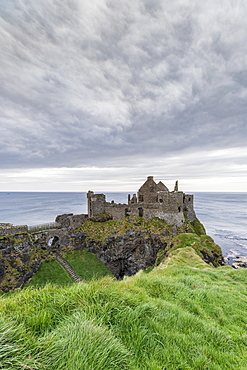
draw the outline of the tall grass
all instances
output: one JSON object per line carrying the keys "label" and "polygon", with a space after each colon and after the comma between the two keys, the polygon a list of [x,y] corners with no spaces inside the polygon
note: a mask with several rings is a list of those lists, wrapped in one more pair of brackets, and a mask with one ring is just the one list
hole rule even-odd
{"label": "tall grass", "polygon": [[40,369],[40,363],[38,359],[39,356],[33,352],[24,339],[25,330],[23,330],[22,324],[16,327],[14,323],[4,322],[3,318],[0,318],[0,369],[8,370],[27,369]]}
{"label": "tall grass", "polygon": [[85,314],[80,312],[66,320],[63,324],[46,337],[43,340],[47,346],[47,342],[52,344],[44,352],[48,359],[47,363],[49,370],[71,370],[78,369],[107,370],[120,368],[125,369],[129,369],[129,355],[128,351],[124,346],[107,327],[96,323],[92,320],[86,319]]}
{"label": "tall grass", "polygon": [[[0,316],[4,322],[14,322],[19,331],[22,342],[16,337],[11,337],[10,344],[19,348],[19,353],[26,355],[25,349],[30,347],[29,361],[37,362],[37,355],[40,362],[35,365],[37,369],[96,370],[101,369],[162,370],[206,369],[211,370],[246,370],[247,356],[247,317],[246,313],[247,301],[247,269],[236,270],[226,267],[212,268],[203,263],[192,248],[186,248],[182,251],[176,250],[170,260],[147,273],[140,272],[119,282],[109,277],[87,283],[82,283],[61,287],[49,285],[39,289],[30,288],[2,296],[0,300]],[[14,351],[7,359],[14,361]],[[5,359],[0,368],[7,369]]]}

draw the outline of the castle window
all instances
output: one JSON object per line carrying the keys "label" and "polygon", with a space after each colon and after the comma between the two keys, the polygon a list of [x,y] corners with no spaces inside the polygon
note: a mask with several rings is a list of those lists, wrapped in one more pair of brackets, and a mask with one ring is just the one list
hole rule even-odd
{"label": "castle window", "polygon": [[162,203],[163,203],[163,199],[159,199],[159,202]]}
{"label": "castle window", "polygon": [[139,217],[143,217],[143,208],[138,208],[139,212]]}
{"label": "castle window", "polygon": [[181,212],[181,206],[179,206],[178,209],[179,212]]}
{"label": "castle window", "polygon": [[191,201],[191,198],[189,196],[188,201]]}
{"label": "castle window", "polygon": [[143,202],[144,199],[143,195],[139,195],[139,202]]}
{"label": "castle window", "polygon": [[130,210],[127,208],[125,208],[125,217],[131,216],[130,215]]}

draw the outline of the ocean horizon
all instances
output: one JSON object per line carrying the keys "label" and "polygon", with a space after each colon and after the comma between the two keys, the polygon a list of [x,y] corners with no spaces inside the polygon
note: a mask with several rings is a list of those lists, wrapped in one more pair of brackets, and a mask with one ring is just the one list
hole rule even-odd
{"label": "ocean horizon", "polygon": [[[247,215],[247,193],[209,192],[191,192],[194,196],[194,206],[198,219],[202,222],[205,227],[207,232],[222,249],[224,256],[231,255],[247,256],[247,229],[246,225]],[[16,225],[25,225],[32,226],[38,224],[53,222],[57,215],[66,213],[81,214],[87,214],[87,192],[0,192],[0,223],[10,223]],[[113,200],[117,203],[127,203],[128,195],[134,192],[105,192],[107,201]]]}

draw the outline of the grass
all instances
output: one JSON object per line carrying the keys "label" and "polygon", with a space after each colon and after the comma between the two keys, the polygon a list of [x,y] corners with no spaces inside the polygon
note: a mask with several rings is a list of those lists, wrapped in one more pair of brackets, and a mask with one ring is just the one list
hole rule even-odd
{"label": "grass", "polygon": [[202,261],[194,249],[189,246],[174,250],[166,261],[146,273],[141,271],[134,276],[126,278],[122,281],[117,281],[108,276],[88,283],[73,284],[59,287],[49,284],[40,288],[30,287],[26,289],[2,295],[0,299],[0,325],[8,327],[14,335],[4,336],[4,345],[1,349],[0,369],[25,369],[25,361],[29,361],[31,369],[68,370],[128,369],[133,370],[204,370],[246,370],[247,356],[247,318],[246,314],[247,300],[247,269],[234,270],[229,267],[211,267]]}
{"label": "grass", "polygon": [[38,271],[34,274],[29,282],[24,286],[26,287],[30,286],[37,287],[44,286],[49,283],[53,283],[59,285],[59,286],[68,285],[72,283],[73,283],[73,279],[72,279],[64,268],[58,261],[54,259],[50,261],[42,263]]}
{"label": "grass", "polygon": [[193,248],[198,255],[209,263],[213,264],[215,266],[219,266],[219,260],[222,252],[220,247],[215,243],[211,237],[207,235],[203,235],[199,236],[196,234],[189,233],[185,233],[179,235],[172,240],[172,244],[170,249],[170,253],[177,249],[182,249],[189,246]]}
{"label": "grass", "polygon": [[200,236],[206,234],[206,231],[203,224],[197,219],[195,219],[191,224],[193,228],[195,233]]}
{"label": "grass", "polygon": [[[95,255],[85,250],[80,251],[69,251],[63,253],[63,257],[69,264],[76,273],[85,281],[89,281],[94,279],[98,279],[108,275],[112,277],[114,276],[112,274],[103,263],[99,261]],[[54,259],[47,262],[42,262],[41,266],[37,272],[33,276],[29,282],[25,286],[25,288],[30,287],[40,287],[50,283],[60,286],[64,286],[72,284],[74,282],[66,270],[60,264],[57,260]]]}
{"label": "grass", "polygon": [[[105,222],[95,222],[91,220],[88,220],[82,223],[82,225],[75,230],[76,233],[81,232],[86,233],[88,241],[92,240],[104,243],[106,238],[111,237],[115,237],[125,235],[128,230],[134,231],[132,232],[139,231],[143,232],[148,238],[150,235],[150,233],[157,234],[167,231],[171,234],[172,226],[168,225],[165,221],[158,218],[154,218],[147,220],[140,217],[132,219],[127,217],[121,221],[109,220]],[[169,237],[161,236],[162,239],[169,239]]]}
{"label": "grass", "polygon": [[67,252],[63,253],[63,257],[77,274],[85,281],[89,281],[93,279],[98,279],[108,275],[113,277],[112,273],[110,272],[104,264],[97,259],[96,255],[85,250],[80,251],[75,251]]}

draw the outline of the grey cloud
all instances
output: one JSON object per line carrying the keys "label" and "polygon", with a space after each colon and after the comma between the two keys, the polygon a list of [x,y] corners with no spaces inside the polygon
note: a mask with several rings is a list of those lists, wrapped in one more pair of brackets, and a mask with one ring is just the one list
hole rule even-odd
{"label": "grey cloud", "polygon": [[85,162],[92,165],[102,163],[114,164],[123,157],[127,158],[151,156],[165,157],[203,149],[228,148],[246,145],[246,104],[247,90],[246,67],[247,5],[242,1],[214,1],[193,4],[189,1],[164,2],[160,0],[136,1],[84,1],[74,0],[39,2],[17,0],[12,2],[2,0],[0,7],[1,79],[1,110],[0,117],[1,131],[0,146],[1,167],[81,166]]}

